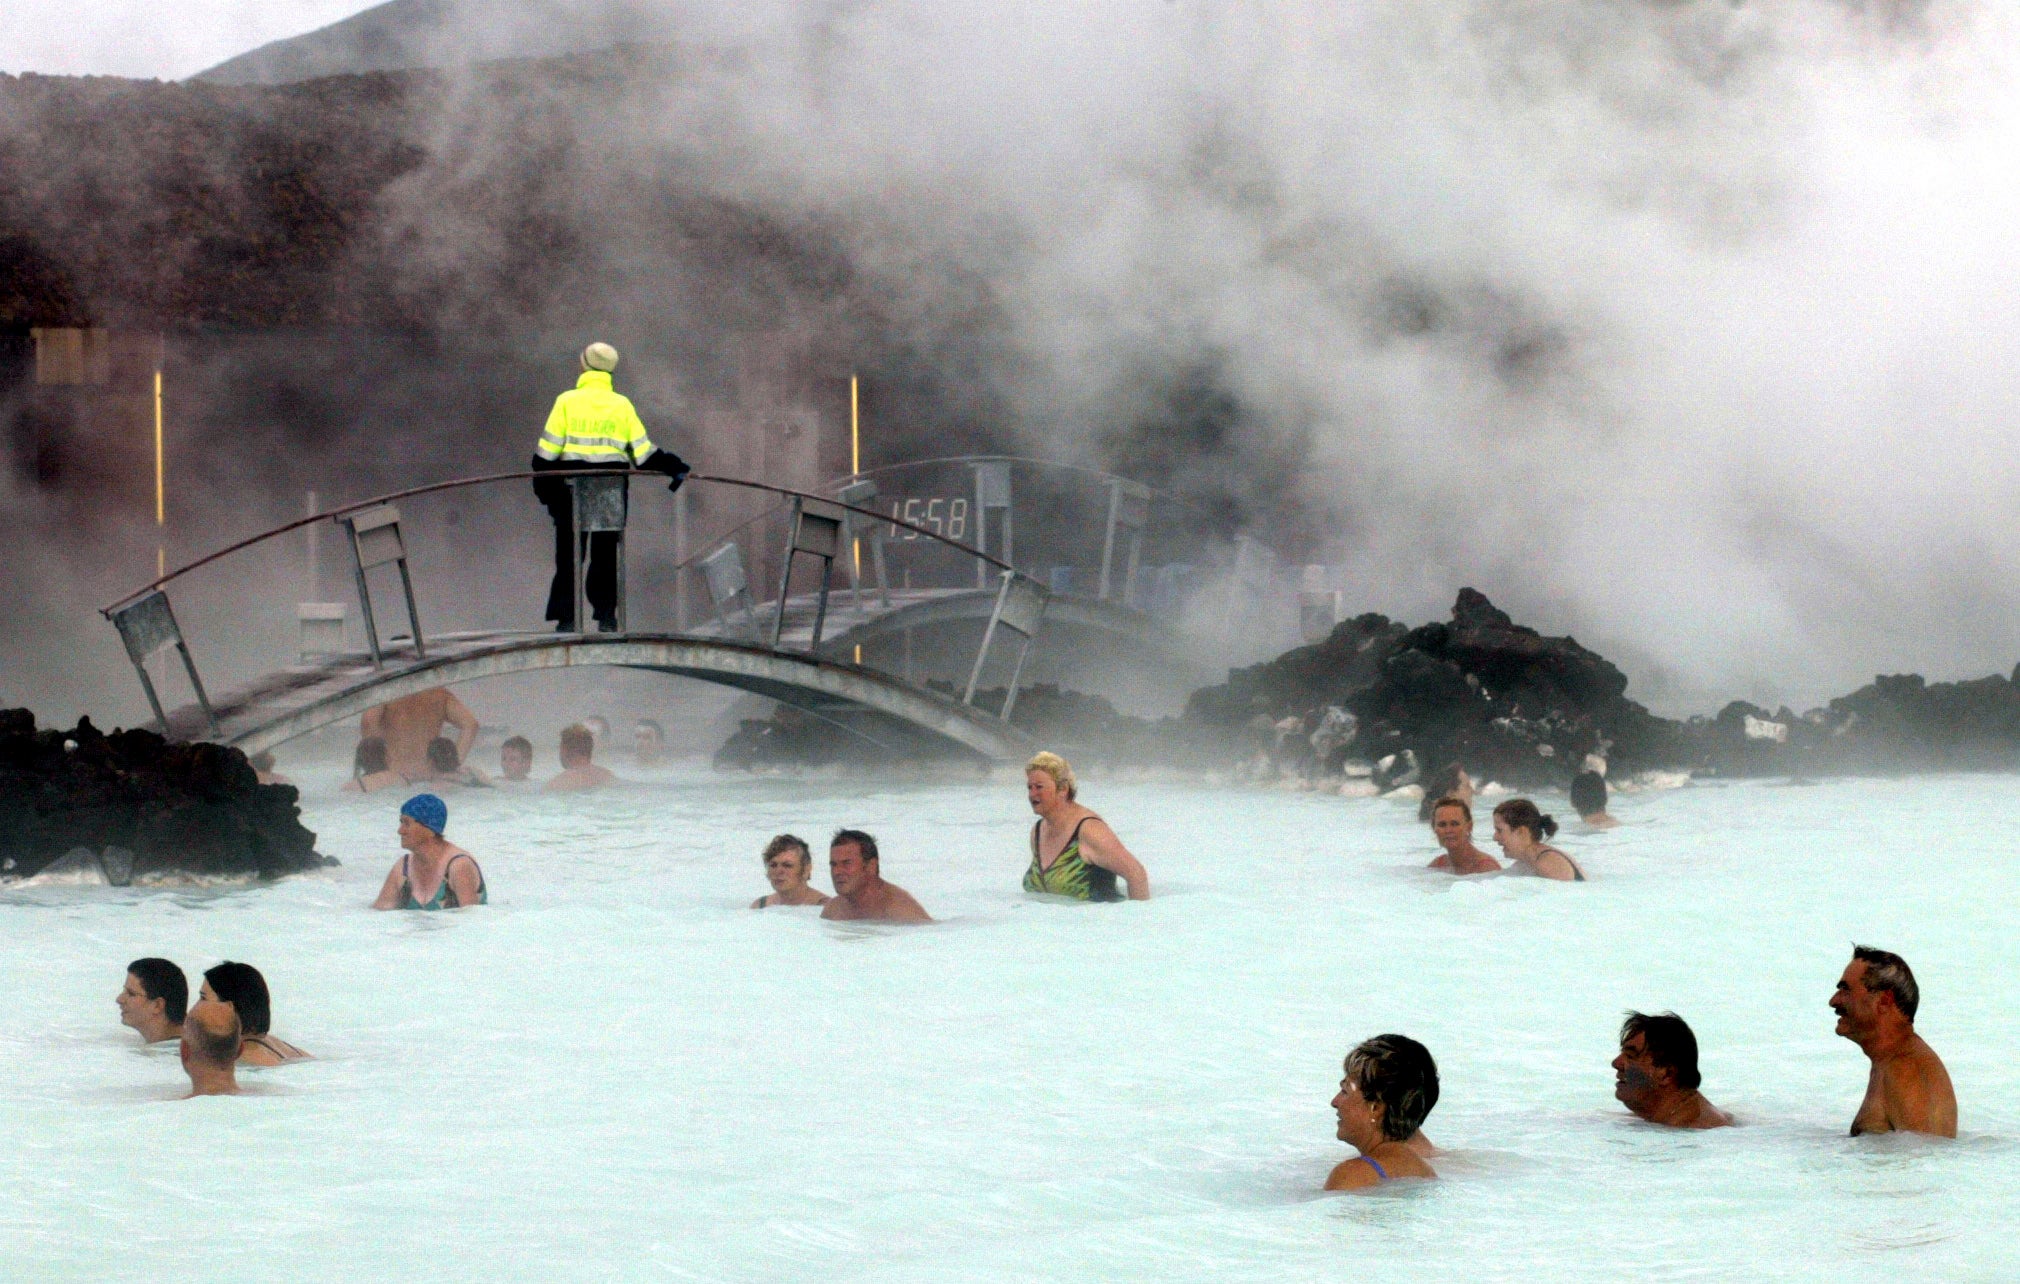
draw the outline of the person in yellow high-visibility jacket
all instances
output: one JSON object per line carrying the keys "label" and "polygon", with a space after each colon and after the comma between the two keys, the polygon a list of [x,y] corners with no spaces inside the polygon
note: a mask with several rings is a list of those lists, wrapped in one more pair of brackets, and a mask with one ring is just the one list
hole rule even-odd
{"label": "person in yellow high-visibility jacket", "polygon": [[[620,356],[609,343],[590,343],[580,354],[582,372],[574,389],[558,395],[530,462],[534,471],[643,468],[669,476],[671,490],[677,490],[690,471],[679,456],[654,446],[630,399],[614,391],[612,375]],[[555,525],[555,569],[545,613],[561,633],[576,629],[573,571],[578,542],[574,524],[571,492],[566,478],[546,477],[534,479],[535,496],[547,507]],[[616,630],[616,568],[617,532],[590,532],[579,537],[585,565],[586,596],[600,631]]]}

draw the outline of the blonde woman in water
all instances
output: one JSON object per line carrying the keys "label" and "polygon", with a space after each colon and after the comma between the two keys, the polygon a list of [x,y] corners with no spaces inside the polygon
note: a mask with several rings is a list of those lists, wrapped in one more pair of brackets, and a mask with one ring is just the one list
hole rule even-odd
{"label": "blonde woman in water", "polygon": [[1123,899],[1116,886],[1118,878],[1126,884],[1128,900],[1149,900],[1150,888],[1146,870],[1102,819],[1077,801],[1077,782],[1070,764],[1056,753],[1040,752],[1026,765],[1027,799],[1038,819],[1031,834],[1031,863],[1024,876],[1023,887],[1027,892],[1046,893],[1086,901],[1113,901]]}

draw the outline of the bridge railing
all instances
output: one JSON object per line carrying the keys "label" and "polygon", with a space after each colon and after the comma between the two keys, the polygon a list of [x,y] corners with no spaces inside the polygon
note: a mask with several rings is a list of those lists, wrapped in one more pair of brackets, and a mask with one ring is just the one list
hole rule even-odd
{"label": "bridge railing", "polygon": [[[411,536],[398,505],[422,497],[546,478],[567,482],[578,531],[606,530],[616,535],[618,631],[629,630],[623,548],[629,522],[628,481],[640,474],[664,482],[664,475],[633,470],[584,469],[501,473],[418,486],[310,514],[224,546],[166,572],[101,609],[119,632],[156,720],[166,729],[171,725],[148,665],[172,648],[177,652],[206,725],[217,735],[220,719],[168,596],[198,571],[221,566],[294,533],[330,524],[342,529],[366,640],[363,654],[347,652],[341,611],[336,613],[335,646],[325,637],[326,664],[386,665],[388,654],[406,648],[418,662],[429,655],[410,560]],[[1008,719],[1015,691],[1050,595],[1045,586],[1015,571],[1008,561],[919,524],[816,494],[747,479],[690,474],[680,494],[708,486],[770,498],[772,504],[755,518],[706,543],[709,553],[696,558],[687,554],[686,504],[679,507],[675,528],[675,572],[696,565],[708,581],[725,637],[731,634],[724,600],[743,593],[748,645],[781,650],[794,567],[811,558],[818,573],[818,604],[807,653],[811,660],[820,645],[836,563],[856,529],[899,528],[972,561],[984,581],[993,574],[1000,583],[994,611],[978,648],[964,702],[973,705],[976,685],[999,634],[1007,631],[1021,640],[1008,698],[997,716]],[[753,537],[752,526],[784,509],[788,515],[778,600],[772,607],[769,639],[757,627],[761,611],[750,595],[739,540]],[[369,571],[397,570],[408,632],[382,639]],[[581,536],[577,536],[573,566],[578,629],[588,622]],[[328,630],[331,613],[303,608],[304,661],[310,629]],[[676,607],[675,634],[691,634],[691,621]]]}
{"label": "bridge railing", "polygon": [[[852,504],[885,508],[887,520],[915,515],[919,524],[947,530],[1001,556],[1055,590],[1122,604],[1174,619],[1191,616],[1199,633],[1235,634],[1231,621],[1245,618],[1251,630],[1258,613],[1281,615],[1275,604],[1292,596],[1280,559],[1261,542],[1226,529],[1226,516],[1188,499],[1108,471],[1059,461],[1007,454],[973,454],[900,461],[833,478],[824,489]],[[879,586],[888,579],[887,554],[912,542],[885,538],[865,540]],[[1180,556],[1155,569],[1143,565],[1147,547]],[[936,478],[926,495],[891,480],[922,477]],[[1027,518],[1041,539],[1018,545],[1020,515]],[[905,569],[909,576],[919,559],[912,558]]]}

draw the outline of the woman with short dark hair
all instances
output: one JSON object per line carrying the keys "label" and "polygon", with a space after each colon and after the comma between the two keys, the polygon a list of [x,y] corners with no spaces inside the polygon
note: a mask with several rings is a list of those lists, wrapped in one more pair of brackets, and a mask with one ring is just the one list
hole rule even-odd
{"label": "woman with short dark hair", "polygon": [[1402,1177],[1435,1178],[1436,1173],[1411,1143],[1438,1100],[1439,1084],[1435,1062],[1423,1044],[1399,1034],[1383,1034],[1362,1042],[1346,1056],[1339,1092],[1332,1101],[1338,1120],[1337,1137],[1355,1147],[1361,1154],[1334,1167],[1326,1183],[1326,1190],[1360,1190]]}

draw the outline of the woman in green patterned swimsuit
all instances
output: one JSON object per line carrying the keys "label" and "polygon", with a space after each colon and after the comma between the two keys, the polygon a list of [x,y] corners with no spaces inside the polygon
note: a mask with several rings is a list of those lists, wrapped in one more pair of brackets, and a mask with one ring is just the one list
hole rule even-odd
{"label": "woman in green patterned swimsuit", "polygon": [[1023,880],[1023,890],[1089,901],[1122,900],[1116,886],[1119,879],[1126,884],[1128,900],[1149,900],[1150,890],[1146,871],[1103,820],[1076,801],[1077,785],[1070,763],[1054,753],[1041,752],[1027,764],[1027,799],[1038,818],[1031,835],[1032,858]]}

